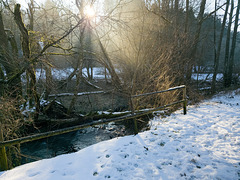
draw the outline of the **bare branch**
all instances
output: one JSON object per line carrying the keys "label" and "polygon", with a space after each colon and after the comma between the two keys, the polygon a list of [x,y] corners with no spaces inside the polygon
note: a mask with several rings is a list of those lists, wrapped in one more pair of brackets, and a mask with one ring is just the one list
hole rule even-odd
{"label": "bare branch", "polygon": [[220,9],[222,9],[223,6],[227,4],[225,3],[220,6],[215,10],[211,12],[205,17],[201,20],[203,21],[207,19]]}
{"label": "bare branch", "polygon": [[42,51],[37,55],[35,57],[31,58],[29,62],[25,62],[27,63],[20,69],[18,73],[15,74],[6,81],[0,81],[0,83],[8,83],[14,80],[19,76],[25,72],[28,67],[32,64],[36,63],[38,61],[39,57],[41,57],[48,48],[53,46],[54,45],[58,43],[65,38],[75,29],[81,24],[84,22],[85,18],[81,18],[83,19],[80,19],[78,23],[64,34],[63,36],[56,40],[50,43],[49,43],[43,47]]}

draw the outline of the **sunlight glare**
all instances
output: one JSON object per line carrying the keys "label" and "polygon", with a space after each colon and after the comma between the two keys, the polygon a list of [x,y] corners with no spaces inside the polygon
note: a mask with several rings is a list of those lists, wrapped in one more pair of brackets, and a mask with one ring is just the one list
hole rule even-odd
{"label": "sunlight glare", "polygon": [[91,18],[95,16],[95,12],[93,8],[92,7],[88,5],[88,6],[85,7],[84,11],[85,15],[89,18]]}

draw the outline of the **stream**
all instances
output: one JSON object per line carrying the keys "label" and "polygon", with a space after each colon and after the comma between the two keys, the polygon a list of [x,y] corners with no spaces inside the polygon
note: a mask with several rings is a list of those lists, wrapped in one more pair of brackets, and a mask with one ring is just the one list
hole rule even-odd
{"label": "stream", "polygon": [[22,157],[21,164],[23,164],[31,162],[42,159],[51,158],[63,154],[72,153],[80,150],[84,148],[102,141],[108,140],[113,138],[131,134],[132,133],[126,130],[124,125],[115,125],[114,123],[110,123],[107,125],[103,125],[94,127],[90,127],[85,129],[72,132],[43,139],[21,144],[21,151]]}

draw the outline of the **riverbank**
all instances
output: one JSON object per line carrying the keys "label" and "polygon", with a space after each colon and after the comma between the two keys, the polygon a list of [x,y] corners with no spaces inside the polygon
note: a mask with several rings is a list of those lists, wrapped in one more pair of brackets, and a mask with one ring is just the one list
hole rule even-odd
{"label": "riverbank", "polygon": [[240,179],[240,154],[239,150],[240,146],[240,90],[231,92],[218,95],[197,105],[189,106],[187,115],[183,115],[182,110],[174,112],[171,116],[161,119],[155,116],[150,123],[151,129],[134,136],[129,136],[116,138],[93,145],[83,149],[75,153],[64,155],[27,164],[2,173],[0,180],[41,179],[49,179],[53,180],[70,179],[163,179]]}

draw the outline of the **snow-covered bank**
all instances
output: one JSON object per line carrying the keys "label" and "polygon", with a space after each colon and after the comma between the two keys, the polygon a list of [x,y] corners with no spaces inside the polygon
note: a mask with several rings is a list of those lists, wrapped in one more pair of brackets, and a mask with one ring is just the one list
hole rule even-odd
{"label": "snow-covered bank", "polygon": [[[52,75],[54,80],[66,80],[69,76],[74,70],[73,68],[66,68],[60,69],[56,68],[52,68],[51,71]],[[94,67],[93,70],[93,75],[94,79],[104,79],[105,77],[105,69],[102,67]],[[37,80],[41,79],[45,79],[46,75],[46,73],[44,69],[36,69],[36,74]],[[83,75],[87,76],[87,69],[85,68],[82,69]],[[107,78],[110,78],[108,74],[107,72]]]}
{"label": "snow-covered bank", "polygon": [[130,136],[104,141],[81,150],[75,153],[59,156],[55,158],[43,160],[21,166],[3,173],[0,177],[1,180],[11,180],[15,179],[20,180],[26,180],[31,179],[38,180],[59,180],[64,179],[69,180],[90,179],[138,179],[202,179],[209,179],[236,180],[240,179],[240,90],[228,94],[222,94],[195,106],[188,106],[188,115],[183,115],[181,110],[164,119],[154,118],[151,122],[151,130],[141,133],[136,136]]}
{"label": "snow-covered bank", "polygon": [[[211,82],[213,77],[213,74],[211,73],[207,74],[209,73],[204,73],[196,74],[198,73],[194,73],[193,72],[192,77],[194,80],[205,81]],[[217,73],[216,80],[219,81],[223,78],[223,74],[222,73],[219,73],[218,75]]]}

